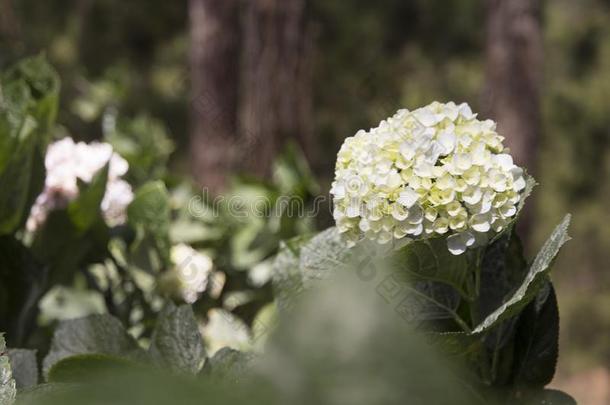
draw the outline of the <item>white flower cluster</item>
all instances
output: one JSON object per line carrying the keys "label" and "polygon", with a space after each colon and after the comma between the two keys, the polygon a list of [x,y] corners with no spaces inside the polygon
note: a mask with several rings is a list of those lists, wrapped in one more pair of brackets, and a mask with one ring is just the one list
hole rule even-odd
{"label": "white flower cluster", "polygon": [[51,210],[64,207],[78,196],[78,179],[87,183],[92,181],[95,174],[109,162],[108,180],[105,193],[100,206],[105,220],[111,227],[124,223],[126,219],[126,208],[133,199],[133,194],[131,186],[121,178],[128,170],[128,163],[121,156],[114,152],[111,144],[94,142],[89,144],[82,142],[75,143],[72,138],[66,137],[49,145],[45,158],[46,177],[43,191],[37,198],[31,210],[26,226],[29,231],[35,231],[46,219]]}
{"label": "white flower cluster", "polygon": [[446,235],[449,252],[455,255],[463,254],[467,248],[486,241],[490,234],[500,232],[517,213],[517,207],[526,184],[523,170],[515,164],[502,143],[504,138],[496,133],[496,124],[492,120],[479,121],[467,104],[433,102],[427,106],[413,111],[401,110],[369,131],[362,130],[345,140],[338,154],[335,177],[331,190],[334,206],[334,217],[339,231],[345,235],[351,244],[363,237],[385,244],[395,239],[409,238],[414,239]]}
{"label": "white flower cluster", "polygon": [[195,250],[191,247],[185,244],[178,244],[171,247],[170,258],[174,265],[175,274],[178,284],[179,291],[184,301],[190,304],[194,303],[198,298],[200,293],[204,292],[208,285],[208,280],[213,268],[213,260],[208,256]]}

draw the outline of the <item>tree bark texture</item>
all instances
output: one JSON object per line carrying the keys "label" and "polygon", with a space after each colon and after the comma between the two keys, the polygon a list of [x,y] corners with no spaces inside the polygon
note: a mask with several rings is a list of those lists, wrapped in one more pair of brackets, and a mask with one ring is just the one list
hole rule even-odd
{"label": "tree bark texture", "polygon": [[311,137],[312,128],[311,121],[311,73],[312,41],[310,28],[306,14],[306,0],[251,0],[247,2],[244,19],[243,70],[240,103],[240,130],[244,141],[241,150],[243,168],[255,175],[269,177],[273,160],[288,139],[294,139],[309,157],[312,148]]}
{"label": "tree bark texture", "polygon": [[208,188],[213,194],[222,191],[226,184],[227,178],[236,166],[238,138],[237,117],[239,78],[240,38],[240,27],[239,0],[189,0],[190,33],[190,62],[192,91],[190,102],[191,132],[191,156],[192,172],[199,185]]}
{"label": "tree bark texture", "polygon": [[543,51],[541,27],[541,9],[540,0],[487,0],[486,84],[483,102],[484,112],[498,123],[498,132],[506,138],[506,142],[518,164],[526,167],[530,173],[535,172],[539,138],[541,129],[540,106],[540,87],[542,72]]}

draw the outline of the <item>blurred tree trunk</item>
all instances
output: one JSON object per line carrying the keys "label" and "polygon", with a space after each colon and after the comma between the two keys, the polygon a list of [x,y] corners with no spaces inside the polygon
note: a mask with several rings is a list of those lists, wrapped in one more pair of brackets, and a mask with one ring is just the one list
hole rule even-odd
{"label": "blurred tree trunk", "polygon": [[197,182],[215,194],[224,188],[228,176],[236,164],[237,126],[237,104],[238,90],[240,29],[239,20],[239,0],[190,0],[189,5],[190,31],[190,61],[192,92],[190,101],[191,129],[191,153],[192,171]]}
{"label": "blurred tree trunk", "polygon": [[[541,7],[540,0],[487,0],[486,86],[484,94],[483,107],[488,116],[497,121],[499,133],[506,137],[506,143],[515,159],[516,163],[526,168],[529,173],[536,174],[539,141],[541,126],[540,88],[542,77],[543,50],[541,26]],[[520,234],[526,248],[531,240],[533,204],[530,200],[519,222]]]}
{"label": "blurred tree trunk", "polygon": [[540,128],[540,87],[542,72],[543,51],[540,14],[540,0],[487,0],[486,86],[483,105],[487,115],[497,121],[499,133],[506,137],[506,141],[517,163],[524,166],[531,172],[535,172]]}
{"label": "blurred tree trunk", "polygon": [[19,45],[21,45],[21,28],[15,12],[12,0],[0,0],[0,46],[4,41],[8,47],[9,46],[15,48]]}
{"label": "blurred tree trunk", "polygon": [[294,139],[309,157],[311,153],[311,73],[312,41],[310,25],[306,16],[306,0],[249,0],[245,13],[242,91],[240,98],[240,131],[245,141],[241,148],[243,168],[258,176],[269,176],[273,160],[288,139]]}

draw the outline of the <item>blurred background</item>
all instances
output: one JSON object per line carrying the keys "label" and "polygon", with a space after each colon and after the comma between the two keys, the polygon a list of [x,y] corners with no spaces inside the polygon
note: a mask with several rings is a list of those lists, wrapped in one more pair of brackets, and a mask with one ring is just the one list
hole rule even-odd
{"label": "blurred background", "polygon": [[[362,128],[369,129],[401,107],[413,109],[433,101],[467,101],[482,116],[496,119],[518,163],[526,166],[539,182],[523,225],[530,253],[534,251],[566,211],[573,213],[572,241],[559,258],[553,272],[561,313],[561,358],[555,384],[585,403],[610,401],[610,273],[606,270],[610,261],[610,47],[610,0],[508,0],[346,0],[201,0],[179,1],[147,0],[0,0],[0,65],[2,69],[22,57],[43,52],[60,73],[62,86],[59,122],[63,132],[84,141],[107,138],[108,127],[123,126],[139,136],[139,147],[154,149],[153,159],[169,159],[168,179],[187,176],[214,195],[230,189],[235,174],[264,179],[276,178],[278,166],[273,163],[287,145],[299,145],[319,186],[307,190],[325,195],[333,176],[335,156],[344,138]],[[314,224],[320,228],[331,225],[331,217],[325,209]],[[144,179],[155,167],[155,160],[141,165]]]}

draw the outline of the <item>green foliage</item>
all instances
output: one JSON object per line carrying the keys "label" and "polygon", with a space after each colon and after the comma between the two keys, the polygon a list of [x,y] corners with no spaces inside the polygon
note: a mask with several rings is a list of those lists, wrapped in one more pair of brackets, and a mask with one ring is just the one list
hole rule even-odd
{"label": "green foliage", "polygon": [[43,159],[42,155],[49,140],[58,105],[59,82],[57,74],[42,56],[23,60],[0,76],[0,234],[12,233],[22,224],[29,211],[29,206],[42,187],[39,168]]}
{"label": "green foliage", "polygon": [[78,197],[68,205],[68,215],[78,231],[85,231],[93,226],[95,222],[100,220],[101,214],[100,205],[103,199],[105,193],[108,176],[109,164],[106,164],[100,171],[96,173],[90,183],[81,183]]}
{"label": "green foliage", "polygon": [[144,115],[139,115],[132,119],[120,119],[116,126],[108,130],[104,136],[106,141],[111,144],[116,152],[126,159],[129,164],[129,170],[127,178],[130,184],[139,185],[151,180],[162,179],[166,174],[166,167],[170,154],[174,151],[174,146],[163,124],[159,121]]}
{"label": "green foliage", "polygon": [[559,335],[559,315],[554,288],[548,281],[534,299],[524,310],[519,320],[516,333],[516,339],[518,343],[515,348],[515,372],[514,379],[517,385],[526,388],[542,388],[551,382],[553,378],[559,353],[558,343]]}
{"label": "green foliage", "polygon": [[196,374],[202,367],[206,357],[206,353],[201,335],[198,329],[198,325],[191,307],[186,305],[178,307],[171,305],[163,310],[159,316],[155,330],[153,334],[149,352],[155,362],[161,366],[177,371]]}
{"label": "green foliage", "polygon": [[85,354],[73,355],[62,359],[55,363],[48,372],[47,381],[51,384],[69,384],[82,383],[94,380],[102,374],[112,372],[122,372],[126,369],[137,368],[138,364],[126,358],[104,354],[92,353]]}
{"label": "green foliage", "polygon": [[566,232],[570,222],[570,215],[566,215],[562,222],[558,225],[543,246],[533,262],[525,278],[519,287],[506,302],[489,315],[474,329],[473,333],[482,333],[492,328],[502,321],[518,313],[536,296],[546,279],[546,275],[550,269],[552,263],[563,244],[570,239]]}
{"label": "green foliage", "polygon": [[144,353],[133,338],[128,334],[118,320],[108,315],[94,315],[86,318],[61,322],[56,328],[50,350],[43,362],[43,373],[48,378],[53,367],[62,360],[72,356],[84,354],[98,354],[111,356],[124,357],[137,360],[143,357]]}
{"label": "green foliage", "polygon": [[[551,265],[563,244],[568,240],[567,229],[571,218],[568,214],[551,235],[527,270],[517,237],[511,227],[488,245],[478,248],[460,256],[453,256],[447,251],[445,238],[415,241],[388,249],[371,249],[370,244],[364,241],[349,249],[335,228],[324,231],[308,240],[293,240],[283,246],[275,261],[275,281],[281,306],[303,290],[320,285],[343,270],[355,273],[363,283],[377,283],[376,291],[389,302],[399,296],[401,300],[396,310],[410,324],[422,327],[433,344],[444,353],[458,356],[468,367],[475,386],[495,388],[511,397],[537,396],[554,375],[558,352],[559,321],[554,290],[547,277]],[[492,391],[487,396],[495,399],[496,392]]]}

